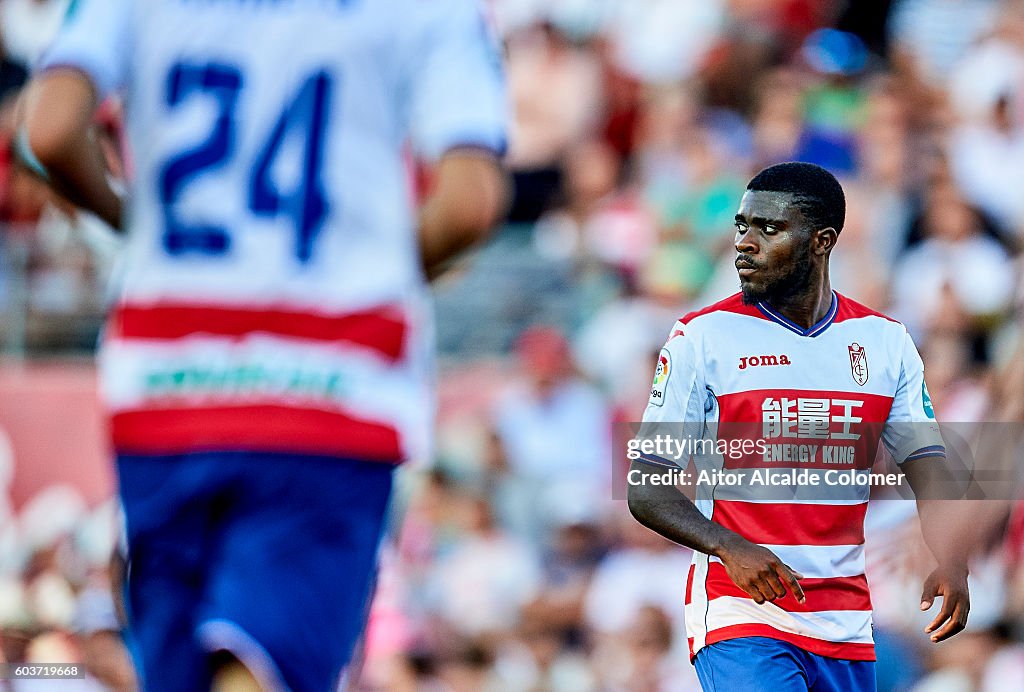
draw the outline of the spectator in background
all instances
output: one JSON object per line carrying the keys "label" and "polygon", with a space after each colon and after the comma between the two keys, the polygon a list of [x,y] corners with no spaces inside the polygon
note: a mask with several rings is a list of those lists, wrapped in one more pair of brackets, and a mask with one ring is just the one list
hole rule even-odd
{"label": "spectator in background", "polygon": [[565,157],[563,187],[566,200],[564,205],[541,217],[534,230],[535,245],[542,255],[563,261],[571,261],[575,258],[595,259],[607,267],[628,276],[635,275],[652,251],[655,243],[655,231],[653,221],[636,193],[619,185],[622,163],[614,149],[601,141],[591,140],[574,146]]}
{"label": "spectator in background", "polygon": [[[846,187],[855,198],[849,209],[858,216],[853,220],[858,231],[863,230],[865,243],[860,254],[862,261],[874,263],[880,280],[887,282],[897,257],[906,245],[912,210],[910,197],[911,187],[911,143],[905,103],[892,79],[881,77],[873,80],[867,88],[863,123],[858,134],[858,176],[849,180]],[[883,299],[871,304],[885,305],[887,300]]]}
{"label": "spectator in background", "polygon": [[445,692],[497,692],[501,689],[498,685],[494,668],[495,663],[493,653],[490,648],[473,641],[457,640],[446,647],[446,651],[439,659],[438,678],[443,684]]}
{"label": "spectator in background", "polygon": [[937,410],[942,411],[944,420],[962,423],[983,421],[989,404],[985,383],[979,376],[979,369],[974,361],[971,345],[962,334],[945,332],[932,335],[923,349],[922,357],[928,368],[929,393]]}
{"label": "spectator in background", "polygon": [[660,244],[645,268],[645,279],[659,295],[669,294],[676,303],[692,300],[710,278],[716,261],[730,246],[730,229],[735,211],[734,201],[741,193],[745,184],[727,164],[727,155],[713,140],[710,132],[698,127],[693,129],[683,144],[681,152],[681,177],[675,181],[673,194],[663,194],[655,201],[660,229]]}
{"label": "spectator in background", "polygon": [[[683,599],[678,597],[678,590],[689,570],[691,551],[671,543],[636,523],[628,515],[616,517],[616,527],[621,533],[621,543],[600,563],[585,599],[585,621],[594,634],[595,659],[614,661],[624,647],[628,647],[632,628],[644,606],[656,606],[669,616],[674,631],[685,632]],[[674,642],[674,655],[688,656],[685,639],[677,638]]]}
{"label": "spectator in background", "polygon": [[756,100],[752,121],[754,149],[752,167],[758,168],[794,158],[799,146],[803,127],[802,85],[798,73],[793,70],[783,68],[761,75],[755,90]]}
{"label": "spectator in background", "polygon": [[565,630],[541,611],[534,611],[523,618],[512,643],[503,650],[496,663],[497,690],[571,690],[575,692],[591,692],[599,689],[592,669],[585,657],[568,647]]}
{"label": "spectator in background", "polygon": [[521,607],[535,596],[540,582],[540,567],[528,544],[507,533],[496,525],[488,502],[483,497],[467,497],[460,502],[463,515],[461,538],[449,552],[439,556],[429,569],[426,585],[431,610],[445,623],[461,635],[475,637],[499,634],[515,626]]}
{"label": "spectator in background", "polygon": [[[676,296],[664,297],[655,292],[649,285],[641,284],[640,281],[626,281],[623,294],[615,300],[604,305],[583,325],[574,341],[575,359],[585,374],[599,384],[618,413],[627,421],[632,420],[649,396],[650,362],[665,340],[664,324],[678,318]],[[608,338],[608,334],[615,334],[616,338]]]}
{"label": "spectator in background", "polygon": [[1007,3],[997,31],[969,51],[952,71],[949,90],[951,104],[960,120],[949,135],[950,166],[956,182],[969,200],[998,221],[1020,244],[1023,237],[1024,198],[1019,194],[1018,181],[1024,177],[1024,132],[1022,110],[1024,103],[1024,4],[1015,1]]}
{"label": "spectator in background", "polygon": [[523,31],[511,37],[508,45],[507,76],[514,114],[507,162],[515,177],[516,194],[510,214],[512,221],[535,221],[552,203],[559,186],[561,160],[571,145],[584,139],[594,130],[600,107],[600,68],[593,55],[574,46],[568,38],[549,22]]}
{"label": "spectator in background", "polygon": [[720,255],[729,244],[727,230],[731,227],[735,210],[732,201],[744,185],[732,164],[726,150],[715,140],[712,132],[703,128],[695,128],[684,144],[682,153],[683,176],[677,183],[678,194],[666,203],[662,210],[662,224],[669,229],[676,229],[684,240],[695,245],[712,257]]}
{"label": "spectator in background", "polygon": [[648,88],[641,102],[636,127],[633,165],[637,178],[644,183],[645,196],[656,210],[676,193],[680,181],[685,179],[683,149],[687,136],[692,135],[699,125],[698,120],[701,114],[701,95],[694,86],[689,88],[680,85]]}
{"label": "spectator in background", "polygon": [[509,469],[521,486],[523,534],[537,540],[545,534],[547,518],[554,515],[556,509],[577,506],[606,509],[610,499],[611,451],[611,421],[609,409],[599,391],[580,377],[573,363],[568,341],[558,330],[550,327],[534,327],[523,333],[514,347],[522,378],[499,399],[494,413],[496,429],[505,452]]}
{"label": "spectator in background", "polygon": [[662,609],[652,606],[644,606],[638,612],[627,637],[625,650],[626,656],[620,665],[609,671],[610,679],[606,679],[606,689],[617,692],[700,692],[701,688],[692,665],[678,654],[675,644],[677,633],[669,616]]}
{"label": "spectator in background", "polygon": [[940,87],[953,67],[975,41],[992,29],[996,20],[999,6],[998,0],[899,0],[893,5],[888,24],[895,65],[913,76],[913,78],[935,88]]}
{"label": "spectator in background", "polygon": [[891,271],[884,258],[885,246],[897,245],[902,235],[898,219],[883,219],[873,226],[868,219],[876,219],[879,213],[871,214],[876,200],[870,198],[868,189],[851,183],[846,188],[848,211],[841,239],[843,252],[831,261],[830,275],[837,286],[843,287],[843,294],[866,305],[886,305],[888,301],[888,281]]}
{"label": "spectator in background", "polygon": [[596,516],[562,517],[544,553],[542,582],[537,597],[524,608],[524,617],[540,617],[560,628],[576,643],[583,641],[585,634],[582,624],[583,603],[594,573],[606,551],[602,528]]}
{"label": "spectator in background", "polygon": [[896,266],[893,277],[893,312],[916,338],[921,339],[932,331],[984,331],[1010,306],[1015,282],[1009,255],[998,242],[982,234],[978,214],[965,202],[953,184],[941,181],[934,184],[928,194],[923,220],[924,241],[909,250]]}
{"label": "spectator in background", "polygon": [[833,29],[820,29],[809,35],[799,51],[803,62],[814,73],[804,92],[805,125],[796,159],[817,164],[827,168],[839,177],[855,173],[857,132],[863,123],[865,94],[861,82],[857,78],[867,64],[866,48],[857,36]]}
{"label": "spectator in background", "polygon": [[721,0],[703,0],[699,2],[679,2],[675,0],[628,0],[619,2],[607,28],[614,61],[620,68],[644,82],[655,84],[673,83],[685,80],[697,73],[725,25],[725,2]]}
{"label": "spectator in background", "polygon": [[79,596],[74,621],[75,637],[82,654],[82,658],[89,676],[111,692],[131,692],[137,688],[136,676],[124,642],[120,624],[117,619],[110,591],[100,579],[96,584],[85,589]]}

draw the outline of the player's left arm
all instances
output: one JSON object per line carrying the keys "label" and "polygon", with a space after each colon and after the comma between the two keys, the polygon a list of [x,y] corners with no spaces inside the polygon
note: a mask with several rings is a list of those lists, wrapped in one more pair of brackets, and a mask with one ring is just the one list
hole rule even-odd
{"label": "player's left arm", "polygon": [[433,279],[446,269],[450,260],[485,237],[487,233],[498,221],[506,208],[506,182],[497,158],[492,152],[483,149],[457,148],[445,153],[435,170],[434,188],[422,207],[419,222],[419,242],[421,262],[428,279]]}
{"label": "player's left arm", "polygon": [[420,156],[436,164],[432,190],[420,214],[419,241],[421,262],[429,279],[441,274],[455,256],[484,238],[505,213],[509,189],[500,162],[506,147],[509,108],[500,46],[488,25],[481,0],[443,0],[415,5],[417,11],[423,13],[415,39],[409,43],[416,49],[408,54],[409,113],[413,144]]}
{"label": "player's left arm", "polygon": [[131,19],[135,10],[133,0],[79,0],[71,5],[62,27],[53,44],[44,55],[37,75],[27,88],[19,107],[15,148],[21,161],[74,203],[95,213],[114,228],[121,228],[122,201],[108,178],[102,150],[93,127],[93,117],[101,100],[124,87],[131,48]]}
{"label": "player's left arm", "polygon": [[965,502],[949,498],[948,490],[957,486],[944,457],[928,456],[904,462],[902,468],[915,494],[920,523],[925,541],[938,564],[924,582],[921,599],[921,610],[929,610],[937,596],[942,596],[942,608],[925,629],[933,642],[940,642],[965,629],[970,608],[970,599],[968,585],[968,554],[966,542],[957,537],[963,535]]}
{"label": "player's left arm", "polygon": [[900,379],[887,422],[883,431],[883,441],[901,467],[915,495],[923,536],[938,565],[925,579],[921,599],[921,610],[929,610],[937,596],[942,596],[942,608],[925,629],[932,642],[940,642],[965,629],[970,608],[968,581],[968,553],[965,528],[967,521],[959,487],[947,463],[945,446],[937,423],[924,379],[924,365],[910,336],[905,335]]}

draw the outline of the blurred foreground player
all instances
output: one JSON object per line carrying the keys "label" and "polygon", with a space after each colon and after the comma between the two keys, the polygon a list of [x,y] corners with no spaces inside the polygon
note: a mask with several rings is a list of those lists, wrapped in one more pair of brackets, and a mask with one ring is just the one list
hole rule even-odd
{"label": "blurred foreground player", "polygon": [[[424,275],[434,275],[451,256],[483,235],[502,210],[503,185],[497,160],[505,145],[505,101],[500,59],[475,0],[77,0],[26,98],[19,144],[23,158],[69,198],[130,234],[115,308],[101,350],[102,390],[109,408],[129,541],[128,607],[134,644],[145,689],[182,691],[256,683],[269,689],[328,690],[342,679],[364,622],[395,464],[425,453],[431,420],[431,347]],[[108,183],[89,125],[97,104],[113,92],[123,92],[135,177],[125,206]],[[407,137],[437,165],[433,192],[417,221],[402,150]]]}
{"label": "blurred foreground player", "polygon": [[[762,487],[751,480],[741,485],[697,481],[696,506],[673,487],[631,484],[628,503],[636,519],[655,531],[696,551],[685,585],[686,622],[691,654],[705,690],[875,690],[870,596],[864,572],[864,519],[870,487],[839,484],[843,474],[871,468],[879,440],[885,444],[916,494],[924,536],[939,565],[925,581],[921,609],[930,608],[936,596],[943,596],[942,608],[926,630],[937,643],[964,628],[969,608],[966,559],[955,537],[959,502],[946,498],[955,488],[924,380],[922,360],[904,326],[831,290],[827,266],[845,219],[845,199],[839,183],[824,168],[789,162],[763,170],[749,183],[735,218],[735,245],[742,292],[678,321],[662,353],[640,436],[668,434],[766,443],[764,450],[695,454],[696,470],[744,469],[750,480],[755,471],[807,470],[808,479],[795,486]],[[675,462],[685,467],[690,457],[675,460],[648,454],[633,462],[632,470],[646,477]]]}

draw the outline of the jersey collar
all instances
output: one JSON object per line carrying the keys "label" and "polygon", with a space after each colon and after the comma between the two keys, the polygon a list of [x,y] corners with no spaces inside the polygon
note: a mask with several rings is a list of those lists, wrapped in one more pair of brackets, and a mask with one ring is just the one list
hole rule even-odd
{"label": "jersey collar", "polygon": [[831,306],[825,316],[818,322],[809,328],[805,329],[794,323],[773,309],[768,303],[763,301],[756,304],[757,308],[769,319],[774,321],[801,336],[814,337],[824,332],[834,321],[838,308],[838,296],[833,290]]}

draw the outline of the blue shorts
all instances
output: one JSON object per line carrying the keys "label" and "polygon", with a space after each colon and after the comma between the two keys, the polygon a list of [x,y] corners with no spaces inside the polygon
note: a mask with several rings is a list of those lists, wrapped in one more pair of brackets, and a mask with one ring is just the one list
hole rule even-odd
{"label": "blue shorts", "polygon": [[766,637],[743,637],[719,642],[702,648],[697,654],[694,662],[699,680],[705,692],[758,692],[763,690],[773,692],[872,692],[876,691],[875,666],[874,661],[855,661],[831,658],[810,653],[790,643]]}
{"label": "blue shorts", "polygon": [[132,648],[146,692],[209,690],[215,652],[229,652],[240,660],[268,687],[317,692],[334,689],[348,664],[365,623],[394,470],[390,465],[325,457],[233,452],[151,457],[120,456],[117,464],[128,537],[127,600]]}

